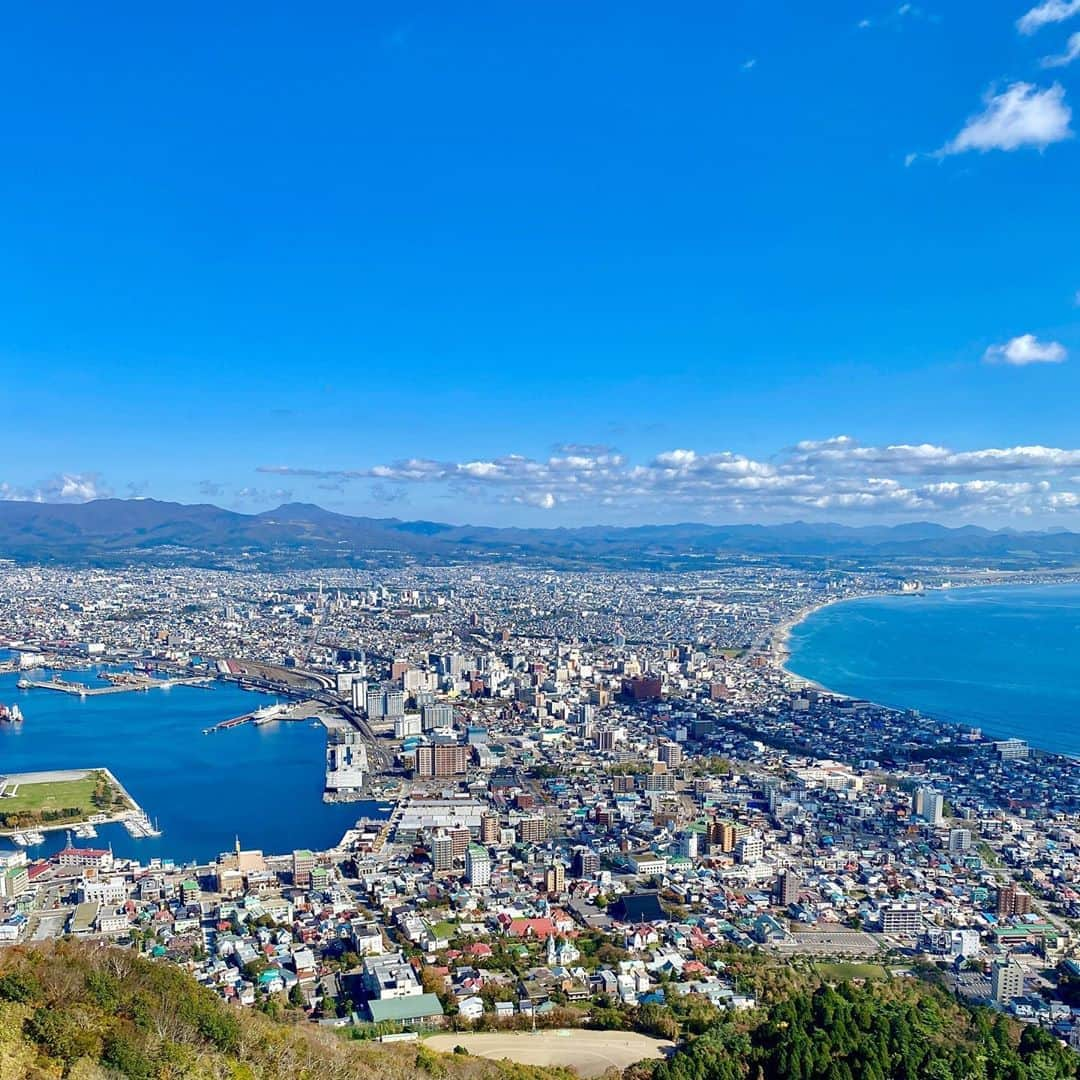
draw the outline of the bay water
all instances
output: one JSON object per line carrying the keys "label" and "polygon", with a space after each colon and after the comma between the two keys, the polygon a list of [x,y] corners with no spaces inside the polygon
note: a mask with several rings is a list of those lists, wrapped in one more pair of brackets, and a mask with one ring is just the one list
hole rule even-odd
{"label": "bay water", "polygon": [[899,708],[911,708],[938,719],[974,726],[993,737],[1019,737],[1042,749],[1080,757],[1080,585],[957,588],[845,601],[816,611],[790,632],[788,670],[837,692]]}

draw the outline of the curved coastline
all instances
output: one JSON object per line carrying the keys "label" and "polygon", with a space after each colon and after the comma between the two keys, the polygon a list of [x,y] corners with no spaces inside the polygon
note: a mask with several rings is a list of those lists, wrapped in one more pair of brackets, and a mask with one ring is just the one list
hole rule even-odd
{"label": "curved coastline", "polygon": [[788,665],[791,655],[788,645],[792,631],[815,614],[842,604],[868,599],[904,595],[897,592],[872,591],[851,596],[832,598],[822,603],[809,605],[779,624],[771,636],[768,655],[773,666],[789,679],[797,681],[800,686],[809,686],[829,693],[837,697],[844,698],[851,696],[834,690],[791,670]]}
{"label": "curved coastline", "polygon": [[1040,581],[969,582],[945,587],[931,586],[920,592],[907,594],[894,590],[886,591],[878,590],[832,599],[819,604],[809,605],[778,625],[765,652],[771,665],[794,687],[816,689],[838,699],[867,701],[879,708],[895,711],[915,709],[929,718],[962,728],[980,728],[989,739],[1015,737],[1025,738],[1034,751],[1080,762],[1080,752],[1041,746],[1038,737],[1024,731],[1013,731],[993,720],[956,715],[946,708],[884,701],[871,692],[856,694],[841,691],[792,670],[789,665],[791,660],[790,637],[795,628],[825,609],[853,601],[896,598],[909,596],[913,599],[934,593],[1022,588],[1053,588],[1080,585],[1080,577],[1070,574],[1058,580]]}

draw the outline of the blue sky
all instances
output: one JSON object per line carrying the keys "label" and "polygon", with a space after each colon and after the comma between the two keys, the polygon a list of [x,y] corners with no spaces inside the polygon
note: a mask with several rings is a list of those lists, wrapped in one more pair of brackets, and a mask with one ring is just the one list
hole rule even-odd
{"label": "blue sky", "polygon": [[292,498],[354,513],[497,523],[701,520],[934,520],[1080,528],[1080,363],[1076,108],[1080,87],[1080,0],[959,3],[545,3],[233,5],[53,5],[10,12],[0,44],[2,272],[0,299],[0,400],[5,403],[0,493],[9,498],[79,499],[112,492],[260,510]]}

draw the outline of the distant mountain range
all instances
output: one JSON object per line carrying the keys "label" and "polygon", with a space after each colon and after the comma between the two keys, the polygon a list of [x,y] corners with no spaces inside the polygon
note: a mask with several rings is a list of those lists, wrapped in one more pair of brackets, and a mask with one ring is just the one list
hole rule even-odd
{"label": "distant mountain range", "polygon": [[1028,567],[1080,565],[1080,534],[1064,531],[1024,532],[967,526],[955,529],[931,523],[854,527],[834,524],[728,525],[692,524],[533,529],[457,526],[433,522],[344,516],[310,504],[292,503],[259,514],[245,514],[206,504],[188,505],[145,499],[108,499],[79,504],[0,502],[0,556],[24,563],[119,565],[134,563],[273,568],[392,565],[407,561],[439,563],[492,560],[554,566],[664,568],[704,567],[717,560],[756,557],[819,563],[823,560],[914,565],[930,561],[972,566]]}

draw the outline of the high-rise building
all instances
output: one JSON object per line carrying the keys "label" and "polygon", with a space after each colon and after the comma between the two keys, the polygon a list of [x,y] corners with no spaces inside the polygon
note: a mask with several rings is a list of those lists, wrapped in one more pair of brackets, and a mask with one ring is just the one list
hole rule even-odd
{"label": "high-rise building", "polygon": [[997,915],[1006,917],[1019,916],[1031,913],[1031,895],[1012,881],[998,888],[997,901]]}
{"label": "high-rise building", "polygon": [[741,864],[751,864],[760,860],[764,854],[764,843],[761,837],[754,835],[747,835],[738,841],[734,850],[736,861]]}
{"label": "high-rise building", "polygon": [[972,843],[972,836],[970,830],[965,828],[954,828],[949,830],[948,850],[951,855],[961,855],[970,850]]}
{"label": "high-rise building", "polygon": [[417,747],[416,755],[416,772],[418,776],[439,777],[448,777],[467,773],[470,747],[455,743],[435,743]]}
{"label": "high-rise building", "polygon": [[484,886],[489,884],[491,876],[491,863],[489,854],[487,849],[477,844],[469,844],[466,850],[465,859],[466,877],[469,883],[476,886]]}
{"label": "high-rise building", "polygon": [[943,796],[933,788],[924,787],[916,790],[913,799],[913,812],[932,825],[940,825],[943,819],[944,807]]}
{"label": "high-rise building", "polygon": [[482,842],[488,845],[497,843],[499,836],[499,818],[497,814],[492,812],[485,812],[481,818],[481,827],[480,834]]}
{"label": "high-rise building", "polygon": [[579,847],[574,850],[571,871],[574,878],[590,878],[599,872],[601,863],[598,853],[586,847]]}
{"label": "high-rise building", "polygon": [[778,877],[776,887],[776,896],[780,905],[787,906],[797,903],[802,884],[801,879],[797,873],[790,869],[786,869]]}
{"label": "high-rise building", "polygon": [[676,791],[676,778],[674,774],[665,771],[647,774],[644,778],[644,791],[654,793],[663,793]]}
{"label": "high-rise building", "polygon": [[405,695],[403,690],[397,689],[388,689],[385,694],[385,715],[389,717],[403,716],[405,703]]}
{"label": "high-rise building", "polygon": [[446,831],[440,831],[433,836],[430,843],[431,857],[434,871],[437,873],[452,870],[454,861],[454,846],[452,837]]}
{"label": "high-rise building", "polygon": [[452,848],[454,859],[459,861],[464,859],[469,845],[472,839],[470,830],[468,826],[460,825],[450,829],[449,833],[452,843]]}
{"label": "high-rise building", "polygon": [[565,868],[561,862],[555,862],[546,870],[545,877],[545,889],[550,894],[561,894],[565,888]]}
{"label": "high-rise building", "polygon": [[541,843],[547,838],[547,822],[543,814],[520,818],[517,824],[518,838],[523,843]]}
{"label": "high-rise building", "polygon": [[683,759],[683,751],[681,746],[676,743],[664,740],[660,742],[658,746],[658,760],[670,768],[674,768],[680,765]]}
{"label": "high-rise building", "polygon": [[908,936],[918,935],[922,930],[922,916],[918,905],[913,903],[893,903],[885,906],[882,910],[882,933]]}
{"label": "high-rise building", "polygon": [[360,678],[353,681],[351,685],[351,703],[353,708],[358,711],[366,709],[368,686],[366,679]]}
{"label": "high-rise building", "polygon": [[423,730],[428,731],[440,728],[449,728],[453,726],[454,715],[452,706],[446,703],[438,703],[424,706],[422,710]]}
{"label": "high-rise building", "polygon": [[421,715],[416,713],[408,713],[394,717],[394,737],[401,739],[407,738],[421,734]]}
{"label": "high-rise building", "polygon": [[1024,968],[1010,956],[996,958],[993,962],[991,968],[991,989],[992,997],[995,1002],[1003,1004],[1022,996],[1024,992]]}
{"label": "high-rise building", "polygon": [[315,865],[315,859],[313,853],[309,850],[302,849],[293,851],[292,860],[292,874],[293,884],[299,887],[306,887],[311,884],[312,871]]}
{"label": "high-rise building", "polygon": [[367,714],[370,719],[380,719],[386,715],[385,693],[380,687],[369,687],[366,696],[366,710]]}
{"label": "high-rise building", "polygon": [[1029,757],[1030,749],[1026,741],[1015,738],[994,742],[994,750],[1000,761],[1015,760],[1023,760]]}
{"label": "high-rise building", "polygon": [[734,850],[736,842],[736,829],[734,823],[715,821],[708,826],[708,840],[710,845],[718,848],[724,853],[729,853]]}

